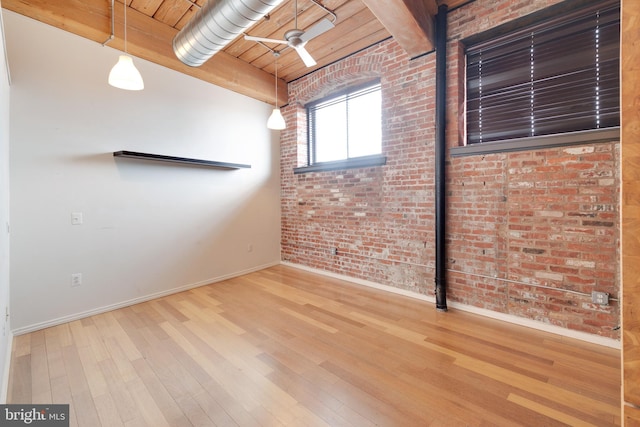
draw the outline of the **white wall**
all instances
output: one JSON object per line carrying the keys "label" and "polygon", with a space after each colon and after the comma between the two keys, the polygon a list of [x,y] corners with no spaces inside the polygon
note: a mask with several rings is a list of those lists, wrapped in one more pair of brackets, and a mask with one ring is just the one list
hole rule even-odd
{"label": "white wall", "polygon": [[[137,58],[133,58],[145,81],[145,91],[131,93],[107,85],[107,77],[120,52],[37,22],[5,11],[6,38],[12,77],[11,116],[11,290],[12,326],[16,334],[141,298],[250,271],[280,262],[279,148],[277,134],[265,129],[270,106]],[[113,151],[126,150],[249,164],[252,168],[230,171],[112,158]],[[83,212],[84,225],[71,225],[71,212]],[[71,287],[71,273],[83,274],[83,285]]]}
{"label": "white wall", "polygon": [[5,314],[9,306],[10,261],[9,240],[9,150],[10,126],[9,103],[10,95],[8,65],[5,60],[4,35],[2,29],[2,16],[0,13],[0,323],[1,327],[0,344],[0,378],[2,378],[2,386],[0,390],[0,403],[4,403],[6,399],[6,383],[8,379],[8,371],[7,367],[9,360],[8,353],[10,346],[11,335],[9,330],[10,324],[7,320]]}

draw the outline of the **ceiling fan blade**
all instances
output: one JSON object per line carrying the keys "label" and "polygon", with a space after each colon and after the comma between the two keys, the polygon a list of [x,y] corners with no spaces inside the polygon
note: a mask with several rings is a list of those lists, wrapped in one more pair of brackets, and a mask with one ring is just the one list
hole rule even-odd
{"label": "ceiling fan blade", "polygon": [[305,31],[301,37],[302,41],[306,42],[316,37],[333,28],[334,28],[334,23],[325,18],[313,26],[307,31]]}
{"label": "ceiling fan blade", "polygon": [[312,67],[316,65],[316,61],[313,58],[306,50],[304,47],[304,44],[294,48],[304,63],[307,67]]}
{"label": "ceiling fan blade", "polygon": [[244,39],[246,40],[262,42],[270,43],[287,44],[288,44],[288,41],[284,40],[273,39],[267,38],[244,35]]}

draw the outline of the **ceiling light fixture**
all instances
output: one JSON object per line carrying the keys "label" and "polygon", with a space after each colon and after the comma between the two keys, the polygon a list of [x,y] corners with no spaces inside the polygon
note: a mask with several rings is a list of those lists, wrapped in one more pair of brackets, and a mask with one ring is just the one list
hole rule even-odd
{"label": "ceiling light fixture", "polygon": [[[119,60],[113,67],[110,72],[108,79],[109,84],[117,88],[128,90],[142,90],[144,87],[144,83],[141,75],[133,63],[133,60],[131,56],[127,55],[127,23],[126,14],[128,7],[126,3],[127,0],[123,0],[124,10],[124,54],[119,56]],[[112,9],[112,20],[114,13]]]}
{"label": "ceiling light fixture", "polygon": [[284,119],[278,106],[278,84],[277,63],[277,59],[281,53],[274,51],[275,63],[275,98],[274,109],[267,122],[267,128],[275,130],[282,130],[286,128],[286,124]]}
{"label": "ceiling light fixture", "polygon": [[263,43],[271,43],[284,44],[294,49],[307,67],[317,66],[316,62],[306,49],[305,47],[308,42],[318,36],[333,28],[338,16],[314,0],[311,1],[333,16],[333,22],[325,18],[320,21],[305,31],[298,28],[298,9],[296,0],[294,3],[294,28],[285,32],[283,40],[253,36],[245,34],[244,39],[258,42],[269,49],[271,49]]}

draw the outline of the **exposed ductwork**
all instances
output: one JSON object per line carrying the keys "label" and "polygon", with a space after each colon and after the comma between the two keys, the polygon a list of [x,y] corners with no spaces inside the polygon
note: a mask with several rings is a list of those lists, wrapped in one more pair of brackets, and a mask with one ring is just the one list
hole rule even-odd
{"label": "exposed ductwork", "polygon": [[239,35],[278,6],[284,0],[209,0],[178,33],[173,40],[173,50],[180,61],[189,66],[196,67],[200,66]]}

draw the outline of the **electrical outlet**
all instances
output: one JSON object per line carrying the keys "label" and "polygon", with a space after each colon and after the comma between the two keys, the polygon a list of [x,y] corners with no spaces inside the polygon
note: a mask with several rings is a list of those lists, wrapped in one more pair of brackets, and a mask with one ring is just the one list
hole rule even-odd
{"label": "electrical outlet", "polygon": [[83,223],[83,216],[82,212],[72,212],[71,215],[71,224],[74,225],[82,225]]}
{"label": "electrical outlet", "polygon": [[592,294],[592,303],[602,305],[608,305],[609,303],[609,294],[605,292],[601,292],[593,291]]}
{"label": "electrical outlet", "polygon": [[82,274],[80,273],[75,273],[71,274],[71,287],[77,287],[81,285],[82,283]]}
{"label": "electrical outlet", "polygon": [[338,249],[334,247],[335,248],[331,248],[331,255],[337,255]]}

